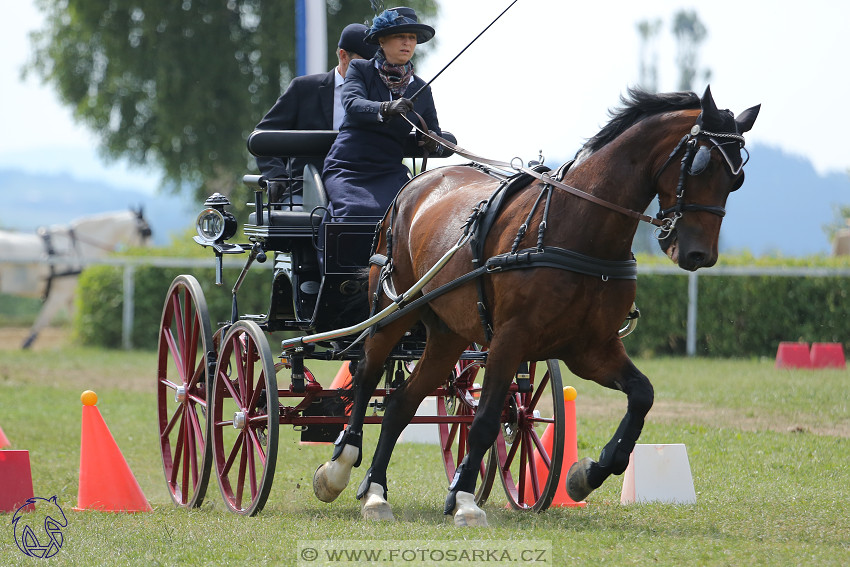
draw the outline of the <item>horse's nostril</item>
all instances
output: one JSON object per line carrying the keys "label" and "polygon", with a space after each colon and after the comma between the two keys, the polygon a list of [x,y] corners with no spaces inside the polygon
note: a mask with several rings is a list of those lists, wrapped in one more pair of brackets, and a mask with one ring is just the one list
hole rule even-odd
{"label": "horse's nostril", "polygon": [[704,265],[707,257],[706,253],[700,252],[692,252],[687,255],[688,263],[691,266],[696,267],[700,267]]}

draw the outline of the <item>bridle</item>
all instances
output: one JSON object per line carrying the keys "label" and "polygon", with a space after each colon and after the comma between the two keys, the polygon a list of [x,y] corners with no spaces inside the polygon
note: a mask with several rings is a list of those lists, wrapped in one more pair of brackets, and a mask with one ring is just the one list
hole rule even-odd
{"label": "bridle", "polygon": [[[688,178],[697,176],[704,172],[709,164],[712,150],[717,149],[723,158],[726,165],[733,178],[737,178],[731,191],[737,190],[743,182],[742,169],[749,159],[749,152],[744,148],[745,140],[742,135],[735,133],[717,133],[701,129],[702,115],[700,115],[691,130],[679,142],[655,176],[655,182],[657,186],[658,179],[679,152],[684,148],[684,153],[681,160],[679,178],[676,191],[676,205],[660,210],[655,217],[664,224],[659,227],[657,237],[662,240],[670,235],[684,212],[707,212],[723,218],[726,213],[725,207],[704,205],[684,202],[685,185]],[[730,158],[724,146],[735,144],[747,154],[737,167]],[[700,141],[708,141],[706,145],[700,145]],[[659,192],[659,209],[661,196]]]}
{"label": "bridle", "polygon": [[[731,191],[737,190],[743,182],[742,169],[749,159],[749,153],[744,149],[745,137],[736,133],[716,133],[702,129],[702,114],[700,114],[694,126],[679,142],[656,175],[654,181],[656,185],[659,177],[680,151],[685,148],[681,163],[679,180],[676,192],[677,201],[675,206],[660,211],[655,218],[607,201],[564,183],[560,179],[514,163],[518,158],[509,163],[485,158],[472,153],[417,125],[406,116],[402,116],[418,133],[448,148],[456,154],[475,162],[503,169],[509,169],[528,174],[548,185],[625,215],[653,225],[657,228],[657,238],[661,240],[668,237],[674,230],[676,224],[684,212],[707,212],[723,217],[726,212],[724,207],[684,203],[684,195],[686,176],[698,176],[706,169],[710,160],[710,152],[716,149],[720,152],[733,177],[739,177]],[[736,167],[727,153],[725,145],[737,144],[738,148],[746,152],[746,158]],[[700,146],[698,142],[706,140],[709,144]],[[721,138],[729,141],[720,142]],[[562,171],[558,177],[566,173]]]}

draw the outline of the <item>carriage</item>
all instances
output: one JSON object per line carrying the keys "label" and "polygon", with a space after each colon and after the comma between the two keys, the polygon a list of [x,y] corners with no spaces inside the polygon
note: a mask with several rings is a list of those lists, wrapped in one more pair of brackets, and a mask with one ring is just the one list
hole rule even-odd
{"label": "carriage", "polygon": [[[550,505],[563,475],[564,409],[559,360],[576,376],[625,393],[628,410],[597,460],[587,457],[567,465],[565,488],[572,501],[582,501],[610,476],[623,474],[655,397],[651,383],[631,362],[620,339],[634,328],[637,267],[630,246],[639,222],[654,224],[660,246],[679,267],[690,271],[711,266],[717,261],[719,232],[728,195],[742,186],[747,156],[743,134],[753,128],[760,106],[735,114],[718,109],[708,87],[704,94],[630,92],[604,129],[587,141],[575,160],[552,171],[479,158],[445,139],[436,140],[474,163],[433,169],[411,179],[383,218],[324,222],[328,204],[317,170],[308,165],[300,178],[282,180],[282,191],[252,176],[255,209],[244,229],[249,244],[228,243],[238,228],[221,195],[212,195],[198,219],[198,242],[215,250],[218,283],[225,254],[249,255],[235,283],[231,318],[213,333],[201,288],[192,276],[178,276],[167,293],[160,330],[157,391],[161,448],[166,479],[175,504],[200,506],[213,470],[226,505],[234,512],[253,516],[266,504],[275,470],[280,426],[293,426],[308,441],[335,439],[333,458],[315,470],[313,486],[317,498],[329,503],[343,491],[362,456],[362,425],[382,424],[372,463],[357,493],[364,519],[392,519],[385,478],[393,447],[407,423],[437,424],[449,490],[444,510],[458,526],[488,525],[482,505],[498,476],[512,508],[542,511]],[[323,157],[334,133],[256,132],[247,142],[257,155]],[[250,266],[270,260],[274,267],[269,313],[259,316],[239,315],[237,295]],[[356,361],[352,389],[323,386],[307,368],[310,360]],[[280,356],[273,356],[266,334],[280,331],[298,335],[282,339]],[[413,415],[428,393],[437,401],[435,415]],[[660,211],[654,218],[642,213],[657,196]],[[278,196],[291,194],[297,183],[301,188],[300,202]],[[418,156],[418,145],[411,140],[405,155]]]}
{"label": "carriage", "polygon": [[[230,202],[218,193],[210,197],[198,218],[196,242],[215,251],[217,284],[221,285],[224,256],[247,253],[247,260],[233,288],[232,319],[213,328],[199,282],[191,275],[179,275],[168,290],[161,321],[158,352],[157,404],[161,452],[167,484],[175,505],[195,508],[203,502],[211,473],[216,478],[228,510],[251,516],[261,511],[269,495],[275,473],[279,430],[283,426],[299,431],[302,442],[333,442],[347,424],[345,390],[320,384],[309,368],[309,360],[357,361],[363,355],[355,334],[341,335],[274,353],[267,337],[279,332],[289,335],[332,330],[359,322],[367,313],[357,307],[368,305],[361,273],[368,264],[378,218],[365,218],[321,224],[328,202],[317,168],[308,163],[302,175],[268,182],[257,175],[244,175],[243,182],[253,193],[254,210],[244,228],[247,245],[226,242],[236,234],[235,219],[225,208]],[[561,377],[557,361],[520,366],[502,414],[502,431],[481,470],[477,501],[485,502],[498,475],[512,508],[542,511],[550,505],[561,477],[564,410]],[[437,424],[439,447],[449,482],[466,453],[466,437],[476,410],[487,349],[471,343],[441,387],[432,392],[432,415],[416,415],[413,424]],[[333,131],[256,131],[247,142],[253,155],[308,159],[323,158],[336,135]],[[421,329],[413,329],[396,345],[385,367],[384,386],[373,392],[373,413],[365,423],[380,424],[385,399],[402,383],[425,348]],[[269,312],[262,315],[239,315],[238,296],[243,279],[254,263],[274,262]],[[412,134],[404,150],[407,158],[422,158],[422,152]],[[546,426],[554,433],[551,447],[540,442]],[[322,263],[317,252],[320,241],[324,243]],[[355,306],[340,315],[339,306]]]}

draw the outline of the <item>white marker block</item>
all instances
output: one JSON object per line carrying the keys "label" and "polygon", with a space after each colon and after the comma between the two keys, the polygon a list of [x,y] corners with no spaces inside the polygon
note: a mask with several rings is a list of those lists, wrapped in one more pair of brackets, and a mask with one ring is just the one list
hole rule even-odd
{"label": "white marker block", "polygon": [[[422,443],[439,445],[440,443],[438,424],[409,424],[403,431],[398,440],[398,443]],[[437,416],[437,404],[436,397],[432,396],[428,396],[422,402],[416,412],[416,415],[429,416]]]}
{"label": "white marker block", "polygon": [[686,448],[684,444],[636,444],[630,458],[629,463],[624,475],[621,497],[621,504],[656,502],[680,504],[696,504],[696,496]]}

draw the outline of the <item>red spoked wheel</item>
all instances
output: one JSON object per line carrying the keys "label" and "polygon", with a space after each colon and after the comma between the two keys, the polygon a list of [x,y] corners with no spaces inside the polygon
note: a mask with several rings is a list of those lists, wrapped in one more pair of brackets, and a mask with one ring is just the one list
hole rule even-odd
{"label": "red spoked wheel", "polygon": [[539,512],[548,508],[552,501],[560,481],[564,446],[564,404],[560,369],[556,360],[548,360],[544,374],[540,376],[533,362],[529,367],[530,392],[519,392],[512,387],[502,417],[502,427],[491,453],[491,466],[497,465],[509,504],[515,509],[529,509]]}
{"label": "red spoked wheel", "polygon": [[279,407],[275,363],[265,335],[256,323],[249,321],[239,321],[230,327],[222,340],[214,377],[211,405],[211,426],[212,454],[222,496],[228,509],[235,513],[252,516],[261,511],[270,493],[276,464],[279,424]]}
{"label": "red spoked wheel", "polygon": [[[479,358],[463,359],[458,362],[446,387],[446,395],[437,397],[437,414],[442,417],[457,416],[468,418],[456,423],[440,423],[438,426],[441,448],[445,469],[449,483],[453,480],[456,470],[468,453],[468,437],[471,421],[475,414],[481,389],[480,384],[474,383],[479,371],[483,367],[486,357],[482,356]],[[497,467],[489,465],[489,458],[482,459],[475,497],[476,503],[481,506],[486,502],[493,484]],[[466,354],[483,353],[476,345],[472,345]]]}
{"label": "red spoked wheel", "polygon": [[162,315],[159,333],[157,365],[157,400],[160,443],[164,474],[171,497],[176,505],[189,508],[200,506],[204,498],[211,468],[208,423],[207,419],[211,366],[215,360],[215,348],[204,294],[197,280],[189,275],[180,275],[173,281],[167,293]]}

